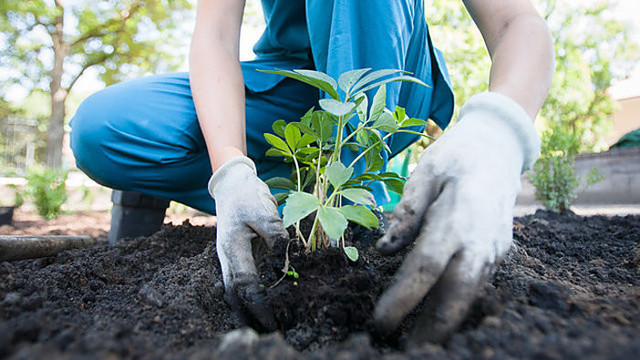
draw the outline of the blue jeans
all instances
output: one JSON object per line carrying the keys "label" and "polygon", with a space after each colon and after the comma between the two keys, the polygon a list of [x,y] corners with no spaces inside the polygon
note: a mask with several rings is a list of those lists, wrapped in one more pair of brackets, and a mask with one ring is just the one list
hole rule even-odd
{"label": "blue jeans", "polygon": [[[76,160],[77,166],[96,182],[115,189],[141,192],[150,195],[176,201],[208,213],[215,213],[214,202],[207,192],[207,184],[212,172],[203,136],[199,126],[193,102],[187,73],[171,73],[142,78],[110,86],[92,95],[83,102],[72,119],[71,144]],[[297,81],[286,79],[266,91],[254,92],[247,90],[246,99],[247,155],[255,161],[259,176],[264,179],[276,176],[290,177],[290,166],[274,158],[264,157],[269,146],[264,139],[263,133],[272,131],[271,126],[274,121],[281,119],[288,121],[298,120],[308,109],[317,104],[318,94],[316,89]]]}

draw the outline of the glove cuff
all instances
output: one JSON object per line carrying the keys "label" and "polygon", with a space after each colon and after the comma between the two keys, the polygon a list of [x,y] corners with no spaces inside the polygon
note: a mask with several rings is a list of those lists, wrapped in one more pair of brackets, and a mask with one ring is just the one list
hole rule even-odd
{"label": "glove cuff", "polygon": [[514,135],[521,147],[523,158],[521,174],[532,167],[539,155],[541,143],[532,120],[523,108],[513,100],[506,96],[495,92],[485,92],[473,96],[467,101],[460,111],[459,119],[463,119],[471,113],[478,112],[490,113],[491,117],[498,120]]}
{"label": "glove cuff", "polygon": [[229,160],[219,167],[211,177],[208,183],[208,190],[211,197],[215,199],[214,193],[217,186],[222,183],[229,174],[235,171],[239,168],[244,168],[245,172],[248,168],[255,176],[257,173],[256,167],[253,161],[249,158],[245,156],[238,156]]}

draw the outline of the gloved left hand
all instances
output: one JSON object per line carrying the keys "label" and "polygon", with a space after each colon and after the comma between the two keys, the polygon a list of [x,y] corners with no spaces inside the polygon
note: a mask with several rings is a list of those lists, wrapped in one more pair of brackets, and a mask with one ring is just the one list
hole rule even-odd
{"label": "gloved left hand", "polygon": [[224,163],[211,177],[208,187],[210,194],[215,199],[217,220],[216,247],[225,286],[225,299],[252,327],[271,331],[276,329],[276,323],[263,289],[261,289],[254,258],[257,248],[270,249],[275,241],[281,237],[288,237],[277,209],[277,203],[266,184],[257,177],[254,162],[247,157],[239,155]]}
{"label": "gloved left hand", "polygon": [[416,244],[396,276],[395,282],[383,295],[376,306],[374,318],[378,334],[386,335],[395,330],[404,317],[411,311],[429,294],[425,308],[409,340],[414,346],[426,341],[439,342],[446,340],[465,318],[476,294],[488,278],[495,264],[510,248],[512,241],[513,207],[520,188],[520,173],[529,168],[538,156],[540,143],[532,121],[523,108],[506,96],[496,93],[484,93],[472,97],[461,109],[458,123],[425,151],[406,185],[402,199],[394,211],[392,225],[387,233],[376,245],[382,253],[394,253],[415,240]]}

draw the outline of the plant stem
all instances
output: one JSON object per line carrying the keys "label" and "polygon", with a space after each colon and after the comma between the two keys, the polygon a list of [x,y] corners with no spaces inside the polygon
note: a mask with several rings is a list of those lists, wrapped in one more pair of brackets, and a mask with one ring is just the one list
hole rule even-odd
{"label": "plant stem", "polygon": [[297,181],[297,185],[298,191],[303,191],[301,184],[301,178],[300,180],[301,175],[299,165],[296,156],[295,152],[293,155],[293,161],[296,169]]}
{"label": "plant stem", "polygon": [[313,223],[310,235],[310,239],[309,240],[311,247],[311,251],[315,251],[317,246],[316,247],[317,238],[316,234],[315,234],[319,220],[317,213]]}
{"label": "plant stem", "polygon": [[349,167],[353,167],[357,161],[361,159],[364,155],[375,147],[375,145],[376,145],[387,139],[388,137],[392,135],[392,133],[389,133],[383,137],[382,140],[379,141],[375,144],[366,149],[360,154],[350,163]]}
{"label": "plant stem", "polygon": [[[293,161],[296,169],[297,183],[297,187],[298,191],[303,191],[301,184],[301,177],[300,168],[295,153],[293,153]],[[296,233],[306,247],[307,243],[303,234],[300,228],[300,221],[297,221],[294,227],[295,227]]]}

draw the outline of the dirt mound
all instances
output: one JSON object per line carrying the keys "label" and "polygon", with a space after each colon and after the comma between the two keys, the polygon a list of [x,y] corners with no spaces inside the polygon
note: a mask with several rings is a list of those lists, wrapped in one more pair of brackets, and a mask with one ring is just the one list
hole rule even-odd
{"label": "dirt mound", "polygon": [[[213,241],[215,230],[210,227],[184,225],[167,227],[151,237],[134,239],[115,246],[69,251],[50,258],[0,263],[0,358],[202,358],[319,359],[392,358],[396,359],[426,357],[439,358],[634,358],[640,350],[640,216],[614,217],[583,217],[540,212],[535,215],[516,219],[514,234],[516,246],[505,261],[497,267],[492,282],[486,285],[463,326],[446,344],[425,344],[423,348],[406,350],[396,343],[373,343],[367,332],[375,300],[388,285],[403,256],[384,257],[361,245],[359,261],[352,263],[337,248],[320,254],[306,255],[298,249],[290,249],[291,263],[299,277],[288,276],[277,286],[271,289],[284,262],[282,255],[274,255],[261,266],[265,288],[281,324],[281,332],[260,335],[240,326],[222,298],[223,286]],[[280,252],[287,248],[284,243],[279,245]],[[412,324],[410,318],[403,329]]]}

